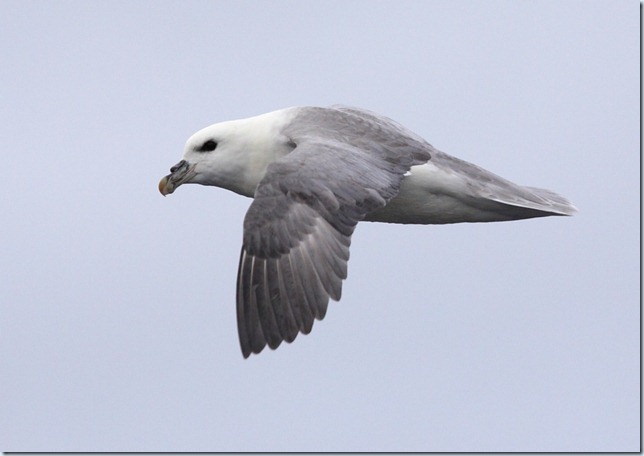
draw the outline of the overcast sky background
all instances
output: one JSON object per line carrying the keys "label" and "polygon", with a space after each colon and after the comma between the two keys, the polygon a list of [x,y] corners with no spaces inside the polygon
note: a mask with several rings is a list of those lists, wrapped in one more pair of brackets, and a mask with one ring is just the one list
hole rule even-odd
{"label": "overcast sky background", "polygon": [[[3,168],[0,201],[1,364],[0,449],[7,451],[639,451],[639,4],[634,1],[413,1],[371,2],[342,0],[325,2],[85,2],[0,1],[0,146]],[[410,226],[361,223],[355,232],[342,302],[331,302],[325,321],[315,323],[312,334],[244,361],[238,345],[235,311],[235,284],[243,218],[250,200],[220,189],[188,185],[163,199],[156,184],[181,157],[185,140],[196,130],[219,121],[250,116],[292,105],[328,105],[336,103],[361,106],[398,120],[443,151],[475,163],[518,183],[548,188],[569,197],[581,211],[575,216],[502,223],[437,226]]]}

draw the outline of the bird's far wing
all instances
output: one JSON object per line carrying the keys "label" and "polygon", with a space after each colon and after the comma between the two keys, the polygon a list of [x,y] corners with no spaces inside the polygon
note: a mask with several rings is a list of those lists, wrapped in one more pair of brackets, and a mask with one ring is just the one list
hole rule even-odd
{"label": "bird's far wing", "polygon": [[[417,160],[409,148],[402,147],[402,138],[397,138],[397,146],[389,147],[380,141],[371,149],[350,144],[352,134],[346,130],[335,135],[335,130],[315,134],[294,128],[287,133],[296,145],[294,151],[269,166],[256,191],[255,198],[246,215],[244,223],[244,235],[237,280],[237,314],[240,343],[244,357],[261,352],[267,343],[274,350],[283,341],[292,342],[299,332],[310,333],[314,319],[323,319],[329,299],[340,300],[342,280],[346,278],[350,239],[356,224],[369,212],[382,207],[397,194],[403,175]],[[360,142],[369,141],[366,133],[360,136]]]}
{"label": "bird's far wing", "polygon": [[[435,149],[432,155],[432,164],[452,174],[461,176],[468,185],[470,194],[474,197],[484,199],[505,205],[505,211],[511,214],[517,211],[521,212],[525,209],[534,211],[536,216],[541,213],[560,215],[573,215],[577,210],[567,199],[551,191],[543,189],[518,185],[480,167]],[[482,204],[479,200],[478,205]]]}

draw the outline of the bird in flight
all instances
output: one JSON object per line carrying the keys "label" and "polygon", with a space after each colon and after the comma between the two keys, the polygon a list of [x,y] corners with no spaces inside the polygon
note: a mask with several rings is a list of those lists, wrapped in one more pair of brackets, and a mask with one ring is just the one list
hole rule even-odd
{"label": "bird in flight", "polygon": [[267,346],[274,350],[284,341],[291,343],[299,333],[309,334],[315,319],[324,319],[329,299],[340,301],[342,282],[346,277],[351,237],[358,222],[365,221],[411,224],[436,224],[504,221],[556,215],[571,215],[577,210],[568,200],[549,190],[517,185],[479,167],[437,150],[422,138],[390,119],[362,109],[340,106],[326,107],[292,107],[245,119],[221,122],[198,131],[187,141],[183,157],[158,184],[163,196],[173,193],[181,184],[192,183],[220,187],[254,199],[244,219],[242,247],[237,279],[236,302],[238,332],[243,357],[259,353]]}

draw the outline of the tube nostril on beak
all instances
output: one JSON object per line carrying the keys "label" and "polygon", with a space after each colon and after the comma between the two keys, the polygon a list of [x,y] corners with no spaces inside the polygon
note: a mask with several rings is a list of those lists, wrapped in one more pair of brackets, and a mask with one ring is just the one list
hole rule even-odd
{"label": "tube nostril on beak", "polygon": [[172,167],[170,168],[170,172],[173,173],[179,169],[186,164],[186,162],[185,160],[181,160],[181,161]]}

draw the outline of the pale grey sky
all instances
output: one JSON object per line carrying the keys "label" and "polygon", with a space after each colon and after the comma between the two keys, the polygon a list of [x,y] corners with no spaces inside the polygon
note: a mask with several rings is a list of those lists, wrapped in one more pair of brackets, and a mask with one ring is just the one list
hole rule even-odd
{"label": "pale grey sky", "polygon": [[[3,155],[3,190],[0,194],[0,283],[2,288],[0,450],[11,451],[639,451],[639,4],[634,1],[441,1],[371,2],[342,0],[327,2],[84,2],[0,1],[0,149]],[[331,302],[326,318],[294,343],[244,360],[237,344],[234,293],[243,217],[250,201],[225,190],[189,185],[162,199],[156,184],[180,158],[185,140],[195,131],[214,122],[254,115],[292,105],[328,105],[338,103],[364,107],[398,120],[443,151],[475,163],[518,183],[548,188],[569,197],[581,210],[576,216],[501,223],[442,226],[358,225],[341,303]]]}

